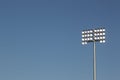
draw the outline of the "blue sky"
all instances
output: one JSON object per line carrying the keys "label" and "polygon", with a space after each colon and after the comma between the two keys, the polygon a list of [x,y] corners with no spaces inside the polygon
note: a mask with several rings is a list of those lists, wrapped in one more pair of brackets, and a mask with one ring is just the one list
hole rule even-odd
{"label": "blue sky", "polygon": [[106,27],[106,44],[101,44],[97,43],[97,80],[120,80],[120,53],[119,43],[120,39],[119,35],[120,25],[120,1],[118,0],[1,0],[0,3],[0,80],[92,80],[93,73],[92,71],[93,47],[92,43],[85,46],[81,45],[81,31],[84,29],[88,29],[100,27]]}

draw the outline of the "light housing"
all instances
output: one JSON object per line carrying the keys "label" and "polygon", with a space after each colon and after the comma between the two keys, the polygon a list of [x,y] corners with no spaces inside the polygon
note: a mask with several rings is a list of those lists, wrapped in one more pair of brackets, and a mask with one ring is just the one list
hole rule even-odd
{"label": "light housing", "polygon": [[105,28],[95,28],[97,29],[93,29],[83,30],[82,33],[82,44],[84,45],[90,42],[94,42],[95,41],[96,42],[105,43]]}

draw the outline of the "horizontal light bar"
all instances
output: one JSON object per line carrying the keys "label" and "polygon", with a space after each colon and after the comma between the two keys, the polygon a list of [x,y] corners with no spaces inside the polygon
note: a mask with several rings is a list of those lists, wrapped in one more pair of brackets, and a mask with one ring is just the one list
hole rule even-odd
{"label": "horizontal light bar", "polygon": [[93,30],[84,30],[83,29],[82,34],[93,33]]}
{"label": "horizontal light bar", "polygon": [[102,36],[98,37],[94,37],[95,40],[100,40],[105,39],[105,36],[100,37]]}
{"label": "horizontal light bar", "polygon": [[89,42],[94,40],[93,39],[92,36],[91,38],[82,38],[82,42],[83,41]]}
{"label": "horizontal light bar", "polygon": [[87,42],[82,42],[82,46],[83,45],[87,44]]}
{"label": "horizontal light bar", "polygon": [[100,40],[100,43],[105,43],[105,40]]}
{"label": "horizontal light bar", "polygon": [[105,32],[105,29],[103,28],[98,28],[100,29],[95,29],[94,32]]}

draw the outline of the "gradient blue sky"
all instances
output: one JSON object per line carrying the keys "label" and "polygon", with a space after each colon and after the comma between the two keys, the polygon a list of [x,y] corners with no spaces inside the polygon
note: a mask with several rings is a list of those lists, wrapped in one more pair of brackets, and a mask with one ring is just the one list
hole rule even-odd
{"label": "gradient blue sky", "polygon": [[120,41],[120,0],[0,0],[0,80],[93,80],[92,75],[93,77],[92,67],[93,51],[93,47],[92,43],[85,46],[81,45],[81,30],[86,29],[100,27],[105,27],[107,32],[106,33],[106,44],[97,44],[97,80],[120,80]]}

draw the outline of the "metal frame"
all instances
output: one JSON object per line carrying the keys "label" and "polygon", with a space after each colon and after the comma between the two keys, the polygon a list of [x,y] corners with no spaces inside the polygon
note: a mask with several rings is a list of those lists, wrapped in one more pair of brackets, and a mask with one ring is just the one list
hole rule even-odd
{"label": "metal frame", "polygon": [[97,76],[96,78],[96,71],[97,73],[96,68],[96,42],[105,43],[105,28],[96,28],[98,29],[93,29],[83,30],[82,33],[82,44],[84,45],[88,43],[93,42],[93,80],[96,80]]}

